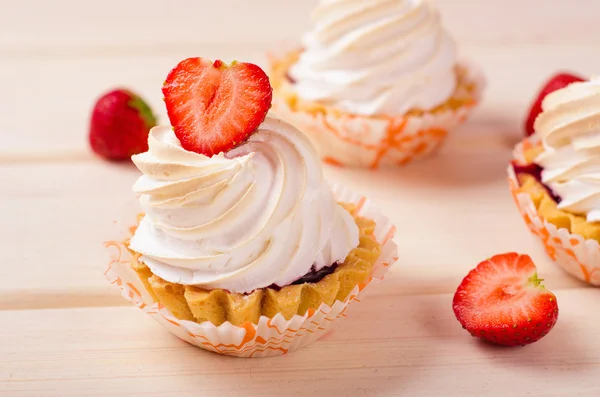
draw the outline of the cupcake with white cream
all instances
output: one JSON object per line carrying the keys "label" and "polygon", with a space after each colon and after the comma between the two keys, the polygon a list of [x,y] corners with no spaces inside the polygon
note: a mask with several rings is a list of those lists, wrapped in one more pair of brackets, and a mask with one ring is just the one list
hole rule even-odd
{"label": "cupcake with white cream", "polygon": [[[341,187],[333,188],[324,178],[321,162],[309,139],[296,128],[285,122],[266,115],[271,105],[272,89],[265,73],[256,65],[235,62],[230,65],[198,58],[189,58],[179,63],[168,75],[163,90],[171,126],[154,127],[149,133],[147,152],[133,156],[132,160],[142,173],[132,189],[139,195],[143,214],[126,245],[132,256],[130,265],[144,288],[131,287],[130,297],[142,288],[149,297],[140,307],[152,306],[151,313],[164,310],[168,328],[176,323],[188,333],[174,332],[179,336],[201,347],[221,353],[245,356],[278,354],[306,345],[319,337],[374,278],[378,280],[395,258],[395,247],[391,241],[395,229],[375,211],[365,198],[357,198]],[[241,346],[236,341],[241,333],[247,336]],[[365,209],[376,217],[363,217]],[[119,276],[117,284],[129,286]],[[274,335],[274,328],[283,333]]]}
{"label": "cupcake with white cream", "polygon": [[404,164],[415,158],[429,153],[439,146],[451,129],[466,119],[470,109],[478,102],[483,85],[482,78],[472,66],[460,62],[455,42],[443,27],[439,13],[429,2],[418,0],[380,0],[367,2],[360,0],[323,0],[313,13],[314,29],[304,36],[301,50],[293,51],[273,60],[271,75],[275,90],[275,110],[283,117],[296,125],[313,139],[322,158],[329,163],[376,168],[381,165]]}
{"label": "cupcake with white cream", "polygon": [[509,170],[513,193],[530,228],[540,237],[550,257],[577,277],[596,285],[600,285],[600,97],[600,79],[594,78],[588,81],[574,82],[545,96],[542,103],[542,111],[535,120],[533,136],[517,146],[513,163]]}

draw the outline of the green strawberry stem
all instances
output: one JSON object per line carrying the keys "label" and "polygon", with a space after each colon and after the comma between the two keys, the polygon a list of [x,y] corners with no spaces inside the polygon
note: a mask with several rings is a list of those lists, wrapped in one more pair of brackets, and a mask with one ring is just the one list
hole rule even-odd
{"label": "green strawberry stem", "polygon": [[133,95],[131,99],[128,103],[128,107],[129,106],[137,110],[140,116],[144,121],[147,128],[150,129],[157,125],[157,119],[150,108],[139,96]]}
{"label": "green strawberry stem", "polygon": [[528,280],[528,284],[529,284],[535,287],[539,287],[544,288],[543,284],[542,286],[543,279],[538,278],[538,275],[536,271]]}

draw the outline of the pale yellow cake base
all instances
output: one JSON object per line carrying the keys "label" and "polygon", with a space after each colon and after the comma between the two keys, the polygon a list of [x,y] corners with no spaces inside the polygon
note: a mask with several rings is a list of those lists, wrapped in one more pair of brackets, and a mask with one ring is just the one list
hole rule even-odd
{"label": "pale yellow cake base", "polygon": [[360,242],[358,247],[351,251],[343,263],[337,266],[334,272],[316,283],[307,283],[283,287],[279,291],[269,288],[260,289],[248,294],[238,294],[219,289],[207,290],[168,282],[153,274],[149,268],[140,261],[140,254],[132,251],[133,256],[131,265],[154,300],[162,304],[178,319],[193,321],[200,323],[208,321],[218,326],[227,321],[235,325],[240,325],[248,322],[256,324],[261,316],[273,317],[280,312],[288,321],[296,314],[303,315],[310,309],[316,309],[323,303],[331,306],[337,300],[344,301],[357,284],[367,281],[382,248],[373,235],[375,225],[373,221],[357,216],[354,205],[341,204],[353,215],[360,230]]}
{"label": "pale yellow cake base", "polygon": [[[568,212],[557,208],[557,204],[554,200],[548,193],[542,184],[536,180],[533,176],[523,174],[517,175],[520,186],[518,191],[526,193],[530,196],[541,217],[558,228],[562,228],[566,229],[571,233],[580,235],[586,239],[593,239],[600,242],[600,223],[593,223],[587,222],[585,216]],[[532,163],[539,153],[543,150],[541,146],[536,146],[525,151],[524,156],[527,163]]]}
{"label": "pale yellow cake base", "polygon": [[[300,51],[288,53],[285,57],[273,61],[271,65],[270,78],[275,95],[284,100],[292,110],[310,113],[318,113],[343,115],[345,112],[337,108],[313,101],[307,101],[300,98],[286,77],[288,71],[293,64],[296,63],[300,55]],[[434,114],[444,112],[450,110],[455,110],[465,106],[470,106],[477,102],[478,88],[475,84],[468,79],[468,71],[463,67],[457,65],[455,69],[457,84],[455,91],[448,100],[435,108],[431,110],[412,109],[405,114],[394,114],[384,115],[389,117],[410,116],[421,116],[425,114]]]}

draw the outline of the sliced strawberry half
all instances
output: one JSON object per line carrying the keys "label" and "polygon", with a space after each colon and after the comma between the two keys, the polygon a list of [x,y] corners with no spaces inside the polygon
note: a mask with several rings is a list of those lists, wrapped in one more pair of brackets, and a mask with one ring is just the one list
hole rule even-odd
{"label": "sliced strawberry half", "polygon": [[507,253],[495,256],[481,263],[466,276],[456,291],[453,301],[453,309],[458,320],[471,335],[493,343],[508,346],[526,345],[537,341],[547,334],[554,326],[558,317],[558,307],[556,297],[542,285],[542,280],[538,278],[536,267],[529,256],[515,253]]}
{"label": "sliced strawberry half", "polygon": [[165,99],[168,115],[176,135],[185,149],[209,156],[228,151],[246,140],[259,126],[264,120],[271,106],[272,90],[268,77],[262,69],[254,64],[233,62],[230,66],[219,60],[213,62],[200,58],[188,58],[179,63],[168,75],[162,89]]}
{"label": "sliced strawberry half", "polygon": [[552,92],[556,91],[569,85],[572,83],[577,82],[584,81],[585,79],[576,75],[568,73],[561,73],[554,76],[549,80],[545,84],[530,108],[525,124],[525,131],[527,136],[531,135],[535,132],[534,125],[536,118],[542,111],[542,103],[545,97]]}

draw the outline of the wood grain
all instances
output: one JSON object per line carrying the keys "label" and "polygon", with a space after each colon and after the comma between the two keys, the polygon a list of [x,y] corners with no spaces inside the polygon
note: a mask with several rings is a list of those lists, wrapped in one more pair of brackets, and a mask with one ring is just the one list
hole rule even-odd
{"label": "wood grain", "polygon": [[[539,265],[541,274],[550,288],[567,288],[582,287],[581,283],[568,277],[551,263],[529,233],[510,196],[506,176],[506,167],[510,157],[510,145],[491,137],[477,136],[465,129],[439,156],[403,169],[392,169],[376,172],[326,167],[328,178],[350,186],[360,193],[373,198],[398,228],[396,241],[399,246],[400,260],[380,289],[382,294],[452,293],[466,272],[480,261],[498,252],[515,251],[530,253]],[[19,220],[10,228],[4,227],[0,247],[7,263],[19,263],[26,271],[15,271],[13,267],[0,267],[0,309],[12,308],[73,307],[125,304],[108,286],[102,274],[110,253],[103,245],[104,241],[124,239],[140,208],[130,187],[140,173],[131,165],[115,165],[90,158],[77,162],[72,161],[6,165],[0,168],[0,179],[6,182],[0,202],[6,213]]]}
{"label": "wood grain", "polygon": [[[205,45],[190,51],[183,49],[166,55],[142,56],[93,57],[56,59],[13,59],[0,61],[0,75],[12,83],[4,87],[5,97],[0,108],[0,131],[4,132],[0,153],[0,164],[37,160],[53,160],[73,157],[79,160],[88,154],[86,137],[90,110],[97,97],[113,87],[126,86],[140,93],[152,106],[162,122],[167,122],[160,88],[168,70],[181,59],[191,54],[228,60],[239,59],[266,66],[266,53],[270,48],[261,46],[218,46]],[[462,53],[479,64],[487,76],[488,84],[484,102],[472,119],[478,123],[478,130],[470,129],[475,137],[482,134],[514,138],[521,135],[522,121],[535,92],[546,78],[557,70],[573,69],[585,75],[592,75],[600,69],[600,57],[595,55],[597,45],[582,45],[526,46],[516,48],[499,46],[463,46]],[[28,84],[15,84],[27,76]]]}
{"label": "wood grain", "polygon": [[[549,261],[521,221],[508,192],[505,171],[513,145],[522,137],[521,126],[527,107],[542,81],[557,70],[570,69],[589,76],[600,71],[599,0],[550,1],[546,0],[436,0],[446,25],[460,44],[461,54],[480,64],[489,80],[484,102],[468,124],[453,133],[446,148],[435,158],[402,168],[372,172],[326,167],[326,176],[372,198],[397,225],[400,259],[383,282],[326,337],[309,348],[287,356],[261,360],[232,359],[203,352],[176,339],[139,310],[131,307],[101,275],[109,256],[102,242],[122,237],[140,209],[130,187],[139,174],[133,166],[104,163],[89,152],[86,140],[89,112],[96,97],[114,86],[127,86],[142,94],[166,123],[159,89],[167,72],[179,59],[189,56],[244,60],[266,65],[266,52],[279,48],[283,40],[297,40],[310,23],[308,13],[318,1],[236,0],[105,0],[101,2],[22,0],[0,0],[0,73],[3,83],[0,98],[0,253],[0,395],[29,397],[108,396],[365,396],[456,397],[505,396],[600,396],[600,321],[594,313],[600,292],[568,276]],[[498,349],[476,342],[461,329],[451,310],[452,293],[466,272],[484,258],[504,250],[531,253],[547,286],[557,293],[561,313],[556,329],[540,342],[522,349]]]}
{"label": "wood grain", "polygon": [[[296,40],[310,25],[309,13],[319,1],[315,0],[289,2],[272,0],[255,0],[251,2],[236,0],[179,0],[175,2],[167,0],[105,0],[101,2],[80,2],[72,0],[57,0],[50,2],[35,0],[23,0],[16,2],[1,0],[3,11],[0,15],[0,54],[11,57],[59,56],[71,53],[89,56],[141,53],[150,54],[192,47],[201,48],[205,45],[252,44],[273,45],[283,38]],[[541,0],[436,0],[437,4],[443,14],[445,24],[459,42],[465,44],[519,46],[526,44],[546,45],[565,44],[600,44],[600,39],[597,34],[597,17],[600,6],[596,0],[575,0],[564,2]]]}
{"label": "wood grain", "polygon": [[353,308],[347,319],[341,320],[330,334],[306,349],[282,357],[267,359],[237,359],[215,355],[190,346],[171,335],[139,310],[132,307],[112,308],[14,311],[0,312],[3,342],[0,348],[0,394],[4,396],[58,396],[199,396],[347,396],[473,396],[492,395],[562,397],[567,395],[598,396],[600,387],[595,375],[600,371],[600,345],[592,342],[600,337],[600,323],[592,318],[583,303],[600,299],[600,290],[561,290],[557,295],[562,317],[553,331],[543,340],[529,347],[512,349],[492,347],[474,340],[459,326],[450,309],[452,296],[447,294],[405,296],[392,299],[388,296],[371,296]]}

